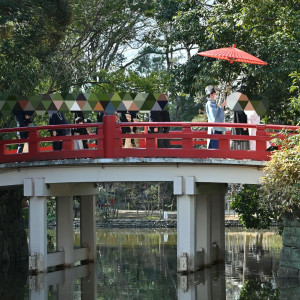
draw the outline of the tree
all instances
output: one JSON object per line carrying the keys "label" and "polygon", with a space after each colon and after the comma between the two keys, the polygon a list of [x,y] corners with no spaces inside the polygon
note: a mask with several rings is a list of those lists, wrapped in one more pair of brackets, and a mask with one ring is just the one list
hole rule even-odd
{"label": "tree", "polygon": [[[0,8],[0,45],[1,49],[0,62],[1,69],[0,92],[27,95],[57,91],[66,93],[83,89],[89,91],[97,86],[97,91],[144,91],[167,92],[174,120],[191,120],[194,116],[195,107],[201,107],[206,100],[203,91],[206,84],[226,84],[230,64],[226,61],[219,60],[193,55],[196,49],[202,50],[230,46],[235,43],[238,47],[259,57],[269,63],[268,67],[234,63],[231,67],[232,81],[242,74],[245,91],[249,98],[256,99],[257,95],[270,103],[265,122],[290,123],[294,120],[290,110],[290,100],[288,75],[299,68],[298,53],[298,45],[300,30],[298,24],[300,11],[296,9],[297,1],[254,0],[218,1],[153,0],[143,1],[96,0],[18,1],[2,1]],[[186,97],[192,101],[178,101],[183,97]],[[133,58],[128,59],[128,53],[135,54]]]}
{"label": "tree", "polygon": [[281,219],[286,213],[295,214],[299,213],[300,205],[299,206],[300,184],[300,129],[297,134],[289,135],[287,131],[282,132],[283,138],[272,141],[281,149],[273,152],[270,160],[263,169],[264,175],[261,179],[260,185],[242,185],[232,196],[233,201],[231,206],[239,215],[240,220],[246,228],[263,229],[269,227],[272,221]]}
{"label": "tree", "polygon": [[282,148],[278,151],[274,151],[269,162],[264,169],[265,176],[261,178],[260,196],[261,194],[261,204],[270,210],[275,212],[280,216],[287,212],[292,213],[299,212],[300,206],[299,202],[300,198],[300,129],[296,135],[288,135],[288,132],[283,132],[283,139],[276,139],[277,145]]}
{"label": "tree", "polygon": [[259,185],[252,185],[246,184],[240,186],[234,194],[232,198],[231,208],[237,212],[240,220],[243,226],[248,229],[252,228],[257,229],[264,229],[269,228],[272,221],[277,215],[272,211],[268,211],[266,206],[262,205],[259,193]]}
{"label": "tree", "polygon": [[251,278],[251,280],[247,280],[242,287],[239,299],[242,300],[265,300],[263,299],[270,300],[279,300],[280,298],[280,292],[276,289],[274,289],[272,282],[265,280],[260,279],[262,278],[256,277],[255,278]]}
{"label": "tree", "polygon": [[20,1],[12,0],[1,1],[0,8],[0,64],[1,68],[0,83],[0,93],[4,94],[23,95],[30,95],[36,90],[41,80],[41,69],[43,64],[49,57],[53,55],[64,38],[66,27],[70,24],[72,13],[69,0],[59,0],[55,1],[49,0],[28,0]]}
{"label": "tree", "polygon": [[127,91],[138,93],[158,93],[156,92],[162,93],[167,92],[168,88],[167,82],[170,77],[168,73],[163,70],[159,71],[155,71],[149,72],[145,74],[139,74],[138,72],[131,70],[120,69],[113,72],[101,71],[102,84],[97,85],[93,86],[90,90],[95,93],[100,92],[112,93],[117,92],[129,92]]}
{"label": "tree", "polygon": [[286,118],[288,118],[290,123],[294,125],[299,125],[300,123],[300,90],[299,86],[300,82],[300,73],[296,71],[289,74],[292,79],[292,85],[290,89],[292,96],[289,100],[291,101],[288,104],[288,108],[286,112]]}
{"label": "tree", "polygon": [[[282,123],[289,122],[288,113],[290,95],[289,90],[290,82],[288,78],[290,73],[299,68],[299,58],[298,47],[300,31],[298,24],[300,9],[295,9],[297,1],[254,0],[246,1],[215,1],[209,5],[201,5],[197,2],[189,10],[181,12],[176,18],[176,27],[180,30],[176,35],[180,36],[180,31],[187,31],[199,22],[202,26],[198,36],[193,32],[188,42],[197,44],[200,50],[205,50],[231,46],[235,43],[241,49],[253,54],[268,62],[268,66],[260,66],[234,63],[230,66],[229,62],[198,56],[192,57],[186,64],[178,65],[174,78],[177,88],[192,95],[203,94],[204,87],[208,84],[222,83],[223,87],[228,78],[229,66],[231,70],[231,77],[233,82],[239,74],[243,74],[243,85],[245,92],[250,99],[256,99],[258,95],[270,104],[266,116],[266,122]],[[184,38],[189,39],[188,35],[183,35]]]}
{"label": "tree", "polygon": [[151,24],[149,19],[144,16],[151,7],[152,1],[143,2],[133,1],[120,1],[116,0],[108,1],[88,0],[90,1],[77,0],[73,2],[73,22],[68,28],[66,38],[60,47],[58,55],[49,62],[47,75],[49,79],[48,91],[58,90],[69,91],[71,87],[75,86],[86,89],[95,84],[101,85],[103,83],[113,85],[113,82],[102,78],[102,70],[109,71],[115,71],[121,68],[123,63],[125,64],[125,52],[133,48],[140,48],[151,33]]}

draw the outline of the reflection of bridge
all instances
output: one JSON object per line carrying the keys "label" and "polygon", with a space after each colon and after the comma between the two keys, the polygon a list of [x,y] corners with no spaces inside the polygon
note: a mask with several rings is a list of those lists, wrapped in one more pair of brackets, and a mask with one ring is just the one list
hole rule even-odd
{"label": "reflection of bridge", "polygon": [[[262,283],[261,287],[257,287],[259,292],[265,288],[263,283],[274,280],[276,288],[276,278],[275,274],[279,263],[280,248],[276,248],[276,240],[280,245],[281,237],[271,232],[260,233],[256,232],[229,232],[225,233],[227,258],[225,266],[220,264],[189,274],[177,274],[177,284],[174,284],[179,300],[196,299],[225,299],[239,295],[243,285],[247,284],[248,280],[253,276],[257,277],[257,281]],[[144,231],[140,230],[113,229],[108,232],[97,231],[97,245],[101,245],[98,252],[104,259],[103,266],[96,271],[95,264],[89,264],[46,274],[42,273],[29,277],[30,299],[48,299],[47,289],[53,285],[57,285],[57,289],[52,289],[52,297],[56,295],[57,299],[71,299],[80,286],[81,299],[96,299],[102,296],[109,296],[99,286],[105,277],[113,276],[124,277],[117,290],[125,292],[128,287],[131,292],[125,296],[133,298],[140,286],[131,287],[129,280],[124,273],[131,278],[130,271],[126,270],[115,272],[120,265],[126,264],[128,252],[136,258],[139,251],[132,251],[132,245],[138,244]],[[147,254],[140,258],[140,263],[133,266],[132,273],[136,274],[147,265],[148,270],[157,267],[154,257],[161,263],[157,270],[163,273],[166,281],[172,282],[175,266],[170,264],[174,257],[165,249],[176,242],[176,235],[173,231],[165,230],[155,231],[156,237],[152,238],[154,231],[151,232],[151,238],[143,238],[143,253]],[[261,258],[258,262],[256,256],[252,257],[248,252],[256,248],[267,252]],[[109,280],[110,284],[106,285],[106,290],[111,289],[115,280]],[[140,275],[139,280],[143,282],[149,282]],[[159,295],[164,295],[166,290],[162,289]],[[106,273],[109,268],[114,275]],[[108,251],[110,259],[106,257]],[[164,239],[166,235],[170,239]],[[156,280],[161,277],[157,275]],[[158,252],[153,251],[154,247]]]}
{"label": "reflection of bridge", "polygon": [[[49,288],[55,286],[56,286],[56,292],[51,295],[56,294],[57,300],[73,299],[76,289],[75,284],[80,286],[78,293],[81,293],[81,299],[95,300],[102,296],[101,294],[102,290],[99,287],[99,276],[96,271],[96,265],[91,263],[89,264],[83,265],[48,273],[39,273],[29,277],[29,282],[30,300],[41,299],[46,300],[49,296]],[[220,266],[213,266],[212,268],[208,268],[188,275],[179,275],[177,278],[177,294],[179,300],[200,299],[213,299],[226,300],[226,291],[224,271],[224,267]],[[172,280],[170,273],[168,279]],[[166,292],[161,291],[161,295]],[[131,290],[134,290],[134,286]]]}
{"label": "reflection of bridge", "polygon": [[[172,181],[174,185],[173,191],[177,198],[178,220],[177,224],[178,238],[177,244],[178,272],[192,272],[205,265],[224,260],[225,243],[224,238],[224,198],[227,183],[257,183],[262,174],[261,168],[270,155],[266,148],[272,133],[278,133],[282,126],[269,125],[215,124],[215,126],[238,127],[249,127],[257,129],[256,136],[208,135],[206,130],[195,130],[213,124],[205,123],[116,123],[114,115],[104,116],[104,122],[98,124],[66,125],[62,127],[90,127],[92,131],[98,129],[97,133],[86,136],[64,136],[48,137],[46,132],[54,127],[48,126],[6,129],[0,129],[2,140],[0,140],[0,185],[3,187],[24,186],[24,196],[29,196],[29,235],[30,269],[42,272],[46,272],[48,267],[58,265],[73,266],[75,261],[94,260],[96,251],[95,234],[95,197],[98,193],[97,183],[102,182]],[[57,196],[57,252],[47,254],[47,196]],[[81,226],[80,249],[73,248],[73,196],[81,196]],[[257,150],[230,150],[230,140],[255,140]],[[124,148],[122,141],[130,135],[121,132],[121,127],[141,127],[137,134],[131,134],[129,139],[136,139],[137,148]],[[89,149],[73,150],[74,139],[87,139],[92,141]],[[142,132],[148,126],[157,127],[173,127],[169,134]],[[28,153],[16,154],[12,146],[18,143],[28,143]],[[29,139],[16,140],[9,136],[17,131],[29,131]],[[208,138],[219,139],[219,149],[206,149],[205,145]],[[171,139],[172,148],[157,148],[157,139]],[[55,141],[63,141],[63,150],[53,152],[49,143]],[[288,127],[294,131],[299,127]]]}

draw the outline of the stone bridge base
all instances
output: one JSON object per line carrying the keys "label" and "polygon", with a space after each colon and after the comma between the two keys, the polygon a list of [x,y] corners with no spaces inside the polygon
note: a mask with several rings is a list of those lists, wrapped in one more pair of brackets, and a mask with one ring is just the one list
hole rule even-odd
{"label": "stone bridge base", "polygon": [[284,225],[283,234],[283,247],[281,253],[280,262],[280,266],[278,276],[281,279],[300,279],[300,220],[299,215],[300,217],[300,212],[292,215],[286,215],[283,220],[283,227]]}

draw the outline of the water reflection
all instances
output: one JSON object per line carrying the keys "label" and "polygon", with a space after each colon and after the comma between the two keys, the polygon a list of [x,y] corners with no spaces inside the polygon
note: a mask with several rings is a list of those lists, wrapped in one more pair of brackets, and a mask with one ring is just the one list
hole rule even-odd
{"label": "water reflection", "polygon": [[[61,300],[72,299],[137,299],[177,299],[181,300],[208,299],[294,299],[288,297],[295,294],[295,287],[278,289],[277,273],[281,246],[281,237],[273,232],[253,233],[230,230],[226,232],[226,263],[202,270],[190,275],[177,275],[176,256],[176,230],[132,229],[102,229],[97,231],[97,261],[93,264],[82,265],[69,269],[27,277],[26,267],[11,267],[5,271],[2,267],[0,274],[0,299],[57,299]],[[79,239],[79,234],[75,234],[75,241]]]}
{"label": "water reflection", "polygon": [[250,232],[234,231],[228,230],[225,235],[226,257],[226,265],[225,263],[227,299],[279,299],[277,272],[279,265],[280,253],[282,245],[282,238],[275,232]]}
{"label": "water reflection", "polygon": [[167,230],[163,231],[151,230],[137,230],[127,229],[119,230],[115,229],[100,231],[97,235],[99,250],[99,259],[97,261],[97,267],[98,285],[97,290],[104,299],[176,299],[177,290],[176,273],[176,230]]}
{"label": "water reflection", "polygon": [[178,299],[182,300],[207,299],[224,300],[226,299],[225,276],[225,272],[224,265],[216,265],[209,268],[204,269],[195,273],[187,275],[178,275]]}

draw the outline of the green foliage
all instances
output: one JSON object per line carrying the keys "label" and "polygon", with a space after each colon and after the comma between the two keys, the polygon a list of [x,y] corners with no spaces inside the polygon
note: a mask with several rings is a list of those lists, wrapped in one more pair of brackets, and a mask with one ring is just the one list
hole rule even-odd
{"label": "green foliage", "polygon": [[49,197],[47,203],[47,221],[49,222],[55,220],[56,220],[56,201],[55,197]]}
{"label": "green foliage", "polygon": [[165,184],[150,182],[140,183],[106,183],[100,186],[99,195],[99,200],[103,200],[104,202],[109,203],[111,198],[115,199],[114,200],[114,209],[120,209],[143,210],[150,212],[154,210],[164,209],[165,210],[176,210],[176,203],[174,203],[174,197],[172,193],[172,183],[168,182],[164,183]]}
{"label": "green foliage", "polygon": [[143,2],[133,1],[121,1],[117,0],[107,1],[90,0],[88,1],[77,0],[72,3],[73,11],[73,20],[67,31],[67,37],[61,46],[57,55],[47,66],[48,70],[47,75],[49,78],[48,91],[59,90],[67,91],[73,87],[88,89],[93,85],[101,85],[104,83],[106,88],[109,85],[114,86],[113,80],[106,81],[97,74],[103,70],[113,72],[117,71],[122,68],[122,64],[126,64],[124,53],[129,49],[141,47],[149,35],[151,26],[149,20],[146,16],[152,7],[152,1]]}
{"label": "green foliage", "polygon": [[253,185],[246,185],[240,186],[238,190],[232,193],[231,199],[233,200],[231,206],[239,215],[241,223],[247,228],[261,229],[268,228],[273,220],[280,220],[286,213],[293,214],[298,213],[300,206],[300,129],[298,133],[291,135],[289,131],[282,131],[281,137],[273,140],[274,144],[278,146],[280,150],[272,152],[271,159],[264,168],[264,177],[261,178],[261,186]]}
{"label": "green foliage", "polygon": [[[258,95],[270,105],[264,120],[268,122],[292,124],[299,122],[299,49],[298,44],[300,32],[298,24],[300,11],[295,8],[297,1],[254,0],[244,1],[188,1],[184,0],[140,1],[59,0],[55,1],[45,0],[5,1],[0,3],[0,64],[1,68],[0,83],[0,93],[27,95],[57,91],[64,92],[83,90],[88,91],[92,90],[106,92],[130,91],[135,92],[168,92],[173,120],[189,121],[197,114],[196,110],[206,101],[203,91],[206,84],[219,84],[220,92],[228,78],[230,68],[232,82],[241,74],[245,92],[251,100]],[[197,51],[231,46],[232,44],[268,62],[268,66],[260,66],[236,63],[230,64],[226,61],[192,55]],[[289,90],[291,83],[293,79],[293,89]],[[184,101],[179,100],[189,94]]]}
{"label": "green foliage", "polygon": [[269,107],[266,120],[269,122],[286,123],[291,121],[288,110],[290,101],[289,89],[290,83],[288,79],[290,73],[299,69],[299,42],[300,30],[298,24],[300,13],[295,7],[297,1],[251,0],[249,1],[215,1],[213,5],[195,4],[188,10],[180,12],[175,20],[177,28],[184,32],[198,23],[202,25],[198,35],[192,34],[190,40],[186,34],[186,43],[196,43],[201,51],[217,48],[228,47],[235,43],[239,48],[256,56],[267,62],[269,66],[260,66],[237,63],[230,64],[226,61],[197,56],[190,60],[184,65],[179,65],[176,77],[176,82],[180,83],[181,90],[188,89],[191,94],[203,93],[204,86],[217,82],[224,86],[229,74],[229,67],[231,72],[231,83],[242,73],[244,90],[250,99],[258,95],[269,103]]}
{"label": "green foliage", "polygon": [[156,299],[165,300],[177,298],[176,279],[176,235],[173,231],[168,231],[168,243],[163,242],[162,232],[147,232],[147,234],[140,230],[123,232],[118,229],[116,232],[101,230],[97,236],[101,242],[99,246],[99,251],[103,259],[97,261],[97,291],[101,291],[100,299]]}
{"label": "green foliage", "polygon": [[47,0],[40,1],[36,0],[31,0],[19,1],[11,0],[9,1],[2,1],[0,5],[0,64],[1,68],[0,83],[0,92],[21,95],[28,95],[33,93],[41,80],[41,68],[45,60],[55,52],[65,35],[66,26],[71,22],[71,10],[70,1],[60,0],[57,1]]}
{"label": "green foliage", "polygon": [[292,87],[291,85],[290,90],[292,97],[288,100],[290,100],[286,114],[288,119],[288,123],[292,124],[293,125],[300,125],[300,90],[299,86],[300,82],[300,73],[296,71],[289,74],[292,79]]}
{"label": "green foliage", "polygon": [[279,291],[273,287],[272,282],[268,281],[263,281],[259,278],[254,279],[254,278],[250,280],[247,280],[242,289],[240,295],[240,300],[279,300],[280,298]]}
{"label": "green foliage", "polygon": [[47,251],[48,253],[52,253],[56,252],[56,249],[55,244],[56,240],[55,233],[53,231],[49,230],[47,232]]}
{"label": "green foliage", "polygon": [[162,93],[167,91],[167,83],[170,77],[170,75],[165,71],[153,71],[142,75],[135,71],[130,70],[126,71],[123,69],[113,72],[108,72],[104,70],[96,74],[102,80],[102,84],[93,86],[90,90],[93,92],[104,92],[108,93],[121,92],[127,92],[129,91],[134,92],[155,93],[159,92]]}
{"label": "green foliage", "polygon": [[197,114],[201,105],[195,101],[194,97],[192,97],[188,95],[183,94],[177,96],[170,100],[169,101],[169,107],[170,115],[172,116],[172,120],[180,122],[181,121],[191,121]]}
{"label": "green foliage", "polygon": [[231,208],[239,214],[239,218],[244,227],[248,229],[252,228],[257,229],[264,229],[269,228],[272,221],[276,216],[273,211],[268,210],[265,206],[261,205],[261,200],[259,194],[259,187],[256,185],[250,185],[246,184],[241,186],[240,186],[238,190],[232,195],[231,199],[233,200],[231,204]]}
{"label": "green foliage", "polygon": [[264,177],[261,178],[261,185],[260,192],[262,203],[265,206],[270,210],[277,212],[282,216],[285,212],[289,213],[293,213],[300,208],[300,129],[298,133],[290,136],[288,131],[282,131],[282,139],[277,139],[273,141],[280,147],[280,150],[273,152],[270,160],[264,169]]}

